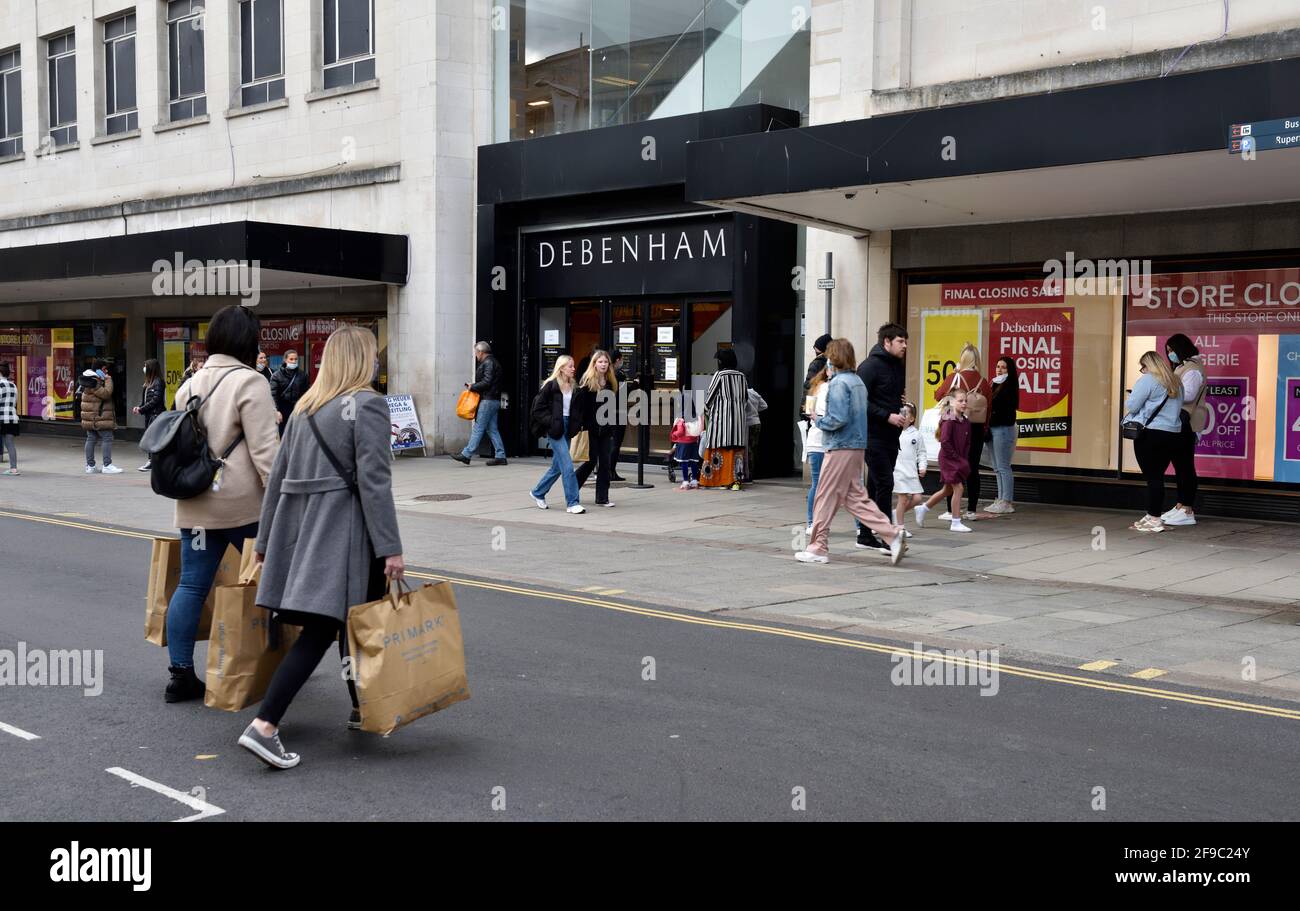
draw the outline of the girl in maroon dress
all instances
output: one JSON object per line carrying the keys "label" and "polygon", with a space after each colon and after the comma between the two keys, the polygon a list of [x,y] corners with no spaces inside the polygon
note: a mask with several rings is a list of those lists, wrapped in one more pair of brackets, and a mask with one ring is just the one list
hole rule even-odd
{"label": "girl in maroon dress", "polygon": [[[971,435],[971,423],[967,416],[968,404],[966,391],[959,390],[950,394],[943,405],[939,427],[938,438],[940,445],[939,459],[940,475],[943,486],[923,504],[915,508],[914,513],[918,527],[922,526],[926,514],[934,505],[951,495],[954,504],[960,504],[964,487],[970,475],[971,467],[969,459]],[[971,528],[962,523],[959,511],[952,514],[950,530],[954,532],[971,532]]]}

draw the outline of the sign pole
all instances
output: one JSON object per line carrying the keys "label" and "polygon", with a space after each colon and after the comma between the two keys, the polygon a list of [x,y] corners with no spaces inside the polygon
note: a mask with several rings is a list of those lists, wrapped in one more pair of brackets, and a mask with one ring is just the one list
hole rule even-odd
{"label": "sign pole", "polygon": [[830,250],[826,252],[826,271],[825,280],[822,284],[826,291],[825,304],[825,332],[831,335],[832,315],[832,297],[835,284],[833,276],[833,254]]}

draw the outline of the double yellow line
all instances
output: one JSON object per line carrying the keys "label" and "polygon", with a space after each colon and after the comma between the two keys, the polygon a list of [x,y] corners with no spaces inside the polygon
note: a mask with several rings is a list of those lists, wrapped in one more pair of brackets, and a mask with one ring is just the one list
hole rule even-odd
{"label": "double yellow line", "polygon": [[[626,604],[573,594],[556,592],[447,575],[411,571],[409,577],[431,581],[447,581],[459,585],[504,593],[582,605],[648,618],[780,637],[888,655],[915,656],[911,648],[808,631],[735,621]],[[999,674],[1131,695],[1300,721],[1300,709],[1290,709],[1146,686],[1095,677],[1086,677],[999,663],[995,666]],[[157,535],[50,517],[0,510],[0,517],[10,518],[146,540],[153,540]],[[974,668],[990,666],[958,655],[934,655],[925,652],[925,659]]]}

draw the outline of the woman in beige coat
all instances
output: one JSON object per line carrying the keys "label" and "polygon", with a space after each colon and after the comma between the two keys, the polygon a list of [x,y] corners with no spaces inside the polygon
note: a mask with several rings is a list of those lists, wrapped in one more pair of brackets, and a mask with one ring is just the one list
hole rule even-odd
{"label": "woman in beige coat", "polygon": [[85,444],[86,474],[92,474],[100,471],[95,464],[95,450],[97,441],[102,448],[103,474],[121,474],[121,469],[112,464],[112,451],[113,433],[116,426],[113,382],[102,361],[96,361],[93,368],[85,371],[81,376],[80,412],[81,424],[87,435]]}
{"label": "woman in beige coat", "polygon": [[175,523],[182,533],[181,578],[167,611],[167,633],[171,678],[164,695],[168,703],[200,698],[205,688],[194,672],[194,644],[201,611],[228,545],[242,548],[246,539],[256,538],[266,483],[278,448],[276,412],[267,383],[252,366],[258,351],[260,324],[251,310],[235,304],[218,311],[210,323],[207,336],[208,357],[205,364],[176,394],[176,409],[183,410],[194,395],[205,399],[198,414],[211,451],[220,454],[239,439],[213,484],[213,489],[189,499],[175,501]]}

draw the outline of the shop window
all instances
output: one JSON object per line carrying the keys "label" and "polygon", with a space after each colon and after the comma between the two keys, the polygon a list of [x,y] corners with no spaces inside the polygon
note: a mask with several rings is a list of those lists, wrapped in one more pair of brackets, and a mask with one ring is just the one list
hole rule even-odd
{"label": "shop window", "polygon": [[250,106],[283,99],[285,94],[283,36],[283,0],[242,0],[239,5],[240,49],[240,106]]}
{"label": "shop window", "polygon": [[47,118],[50,141],[55,148],[77,143],[76,72],[75,33],[69,32],[46,40],[47,60]]}
{"label": "shop window", "polygon": [[138,129],[138,115],[136,97],[136,69],[135,52],[136,24],[134,12],[103,22],[105,79],[104,86],[105,114],[105,131],[109,136]]}
{"label": "shop window", "polygon": [[375,49],[375,0],[323,0],[324,66],[323,85],[325,89],[361,83],[376,78]]}
{"label": "shop window", "polygon": [[1055,286],[1046,294],[1043,278],[1020,281],[963,282],[908,285],[907,294],[909,348],[906,360],[906,391],[921,411],[920,430],[933,459],[937,459],[938,387],[954,372],[963,345],[969,341],[979,349],[982,374],[992,376],[994,363],[1003,355],[1014,357],[1020,376],[1019,435],[1015,465],[1105,470],[1118,468],[1118,426],[1122,401],[1120,359],[1123,292],[1117,281],[1091,288]]}
{"label": "shop window", "polygon": [[173,0],[167,3],[166,18],[168,33],[169,96],[168,121],[175,122],[207,114],[205,90],[204,0]]}
{"label": "shop window", "polygon": [[[1127,310],[1124,386],[1128,391],[1140,376],[1138,362],[1146,350],[1165,356],[1165,342],[1175,333],[1185,334],[1199,350],[1207,379],[1204,403],[1207,425],[1197,444],[1195,463],[1199,477],[1242,480],[1300,482],[1300,268],[1157,274],[1152,276],[1147,287],[1132,287]],[[1138,472],[1130,441],[1123,442],[1123,470]]]}
{"label": "shop window", "polygon": [[22,124],[21,56],[20,48],[14,48],[0,53],[0,158],[23,153]]}

